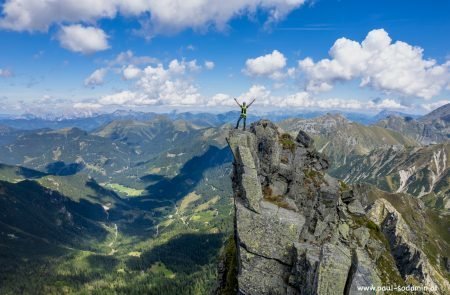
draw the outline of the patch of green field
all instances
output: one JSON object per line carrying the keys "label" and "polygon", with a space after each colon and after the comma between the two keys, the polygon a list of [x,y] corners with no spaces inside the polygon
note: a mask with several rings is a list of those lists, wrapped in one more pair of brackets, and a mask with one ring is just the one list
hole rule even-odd
{"label": "patch of green field", "polygon": [[108,184],[103,184],[105,187],[113,190],[121,195],[124,195],[128,197],[138,197],[143,195],[145,191],[146,190],[132,188],[116,183],[106,183]]}
{"label": "patch of green field", "polygon": [[216,214],[214,211],[202,211],[204,212],[199,212],[194,215],[190,218],[191,221],[202,222],[211,222]]}
{"label": "patch of green field", "polygon": [[203,197],[195,192],[191,192],[193,193],[189,193],[186,197],[183,198],[179,207],[179,209],[180,213],[184,213],[191,203],[195,202]]}
{"label": "patch of green field", "polygon": [[159,261],[155,263],[150,267],[149,271],[155,274],[161,274],[165,277],[170,279],[175,278],[176,275],[170,270],[165,266],[165,264]]}
{"label": "patch of green field", "polygon": [[201,204],[195,208],[195,212],[198,212],[210,209],[213,206],[218,202],[220,198],[219,196],[216,196],[206,202]]}

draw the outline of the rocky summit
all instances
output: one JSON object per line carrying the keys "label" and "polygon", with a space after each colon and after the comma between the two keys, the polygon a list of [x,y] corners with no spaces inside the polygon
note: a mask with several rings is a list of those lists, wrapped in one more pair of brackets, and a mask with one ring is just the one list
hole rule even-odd
{"label": "rocky summit", "polygon": [[235,214],[234,247],[229,247],[220,268],[220,286],[217,293],[260,294],[361,294],[360,288],[366,286],[406,285],[413,284],[429,286],[444,294],[450,290],[448,283],[439,267],[431,265],[424,252],[415,243],[415,236],[397,210],[387,201],[361,187],[355,189],[325,173],[329,165],[328,160],[313,148],[313,139],[301,130],[296,137],[284,132],[267,119],[251,124],[250,131],[230,130],[228,142],[234,156],[232,181],[233,185]]}

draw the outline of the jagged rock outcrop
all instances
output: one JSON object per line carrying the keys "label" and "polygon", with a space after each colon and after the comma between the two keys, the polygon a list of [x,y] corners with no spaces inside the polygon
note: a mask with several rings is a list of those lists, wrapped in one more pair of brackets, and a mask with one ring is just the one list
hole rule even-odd
{"label": "jagged rock outcrop", "polygon": [[[249,131],[230,130],[228,141],[234,155],[233,172],[232,178],[235,204],[235,235],[237,263],[237,287],[239,294],[362,294],[358,287],[371,286],[381,286],[388,283],[405,284],[405,279],[410,273],[397,269],[395,257],[390,253],[389,242],[381,231],[385,229],[383,225],[369,219],[366,210],[375,210],[367,195],[358,193],[344,183],[329,176],[325,172],[329,165],[328,161],[313,148],[313,142],[306,132],[301,131],[296,138],[282,132],[270,121],[262,120],[252,124]],[[420,282],[426,282],[419,276],[415,277]],[[425,256],[418,258],[423,263]]]}
{"label": "jagged rock outcrop", "polygon": [[[328,166],[328,162],[312,146],[312,139],[305,133],[301,131],[295,140],[286,134],[281,134],[276,126],[268,121],[261,121],[251,126],[251,132],[231,131],[229,138],[229,143],[235,157],[233,180],[236,216],[235,229],[238,250],[239,271],[238,280],[240,292],[244,294],[342,294],[350,291],[352,280],[347,279],[357,267],[356,260],[358,255],[345,241],[349,234],[350,228],[340,221],[340,214],[347,217],[350,213],[341,199],[338,181],[322,173]],[[367,267],[368,277],[373,277],[376,281],[376,275]],[[355,206],[355,212],[361,211],[361,204]]]}

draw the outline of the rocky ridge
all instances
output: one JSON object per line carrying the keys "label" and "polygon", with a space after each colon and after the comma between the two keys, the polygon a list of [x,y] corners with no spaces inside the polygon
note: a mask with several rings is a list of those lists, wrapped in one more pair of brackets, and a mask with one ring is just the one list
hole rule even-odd
{"label": "rocky ridge", "polygon": [[306,132],[314,139],[314,145],[318,151],[326,155],[330,161],[330,169],[334,169],[351,161],[354,156],[360,155],[360,156],[369,154],[373,149],[390,146],[417,146],[417,142],[412,139],[392,130],[376,126],[366,126],[350,121],[338,114],[328,114],[323,116],[311,119],[290,118],[279,123],[279,126],[295,137],[300,129]]}
{"label": "rocky ridge", "polygon": [[[399,240],[409,241],[398,246],[408,253],[419,253],[413,238],[403,239],[404,234],[414,235],[409,231],[395,231],[389,236],[384,233],[391,229],[384,226],[394,212],[382,210],[365,195],[326,174],[329,162],[313,148],[313,139],[301,130],[295,138],[282,132],[271,121],[261,120],[251,125],[250,132],[231,130],[228,141],[234,155],[233,187],[235,200],[235,248],[236,263],[229,263],[234,269],[222,269],[221,278],[231,277],[223,273],[236,273],[238,294],[360,294],[358,286],[378,286],[390,284],[405,285],[409,279],[438,289],[443,294],[450,289],[446,280],[427,260],[425,254],[416,255],[392,254],[389,248]],[[400,263],[411,266],[404,269],[399,268]],[[221,281],[221,288],[228,283]],[[224,294],[219,286],[218,294]],[[382,204],[387,208],[385,199]]]}
{"label": "rocky ridge", "polygon": [[450,104],[447,104],[436,109],[430,113],[416,120],[410,117],[405,117],[397,115],[392,115],[378,122],[377,125],[381,127],[397,131],[410,137],[423,144],[437,143],[448,142],[450,138]]}
{"label": "rocky ridge", "polygon": [[426,203],[430,203],[432,207],[448,210],[450,209],[450,187],[449,183],[450,175],[450,143],[443,143],[428,146],[411,148],[397,147],[379,148],[374,150],[367,156],[355,156],[352,160],[336,169],[332,172],[333,176],[340,178],[349,183],[370,183],[386,191],[399,193],[404,192],[423,199]]}

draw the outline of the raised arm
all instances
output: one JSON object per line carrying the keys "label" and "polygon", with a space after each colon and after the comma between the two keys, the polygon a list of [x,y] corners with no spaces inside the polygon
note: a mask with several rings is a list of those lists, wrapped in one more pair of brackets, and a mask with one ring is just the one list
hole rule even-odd
{"label": "raised arm", "polygon": [[246,107],[249,107],[254,103],[256,99],[251,100],[253,101]]}
{"label": "raised arm", "polygon": [[241,103],[240,105],[236,98],[234,98],[235,102],[237,103],[239,107],[241,107]]}

